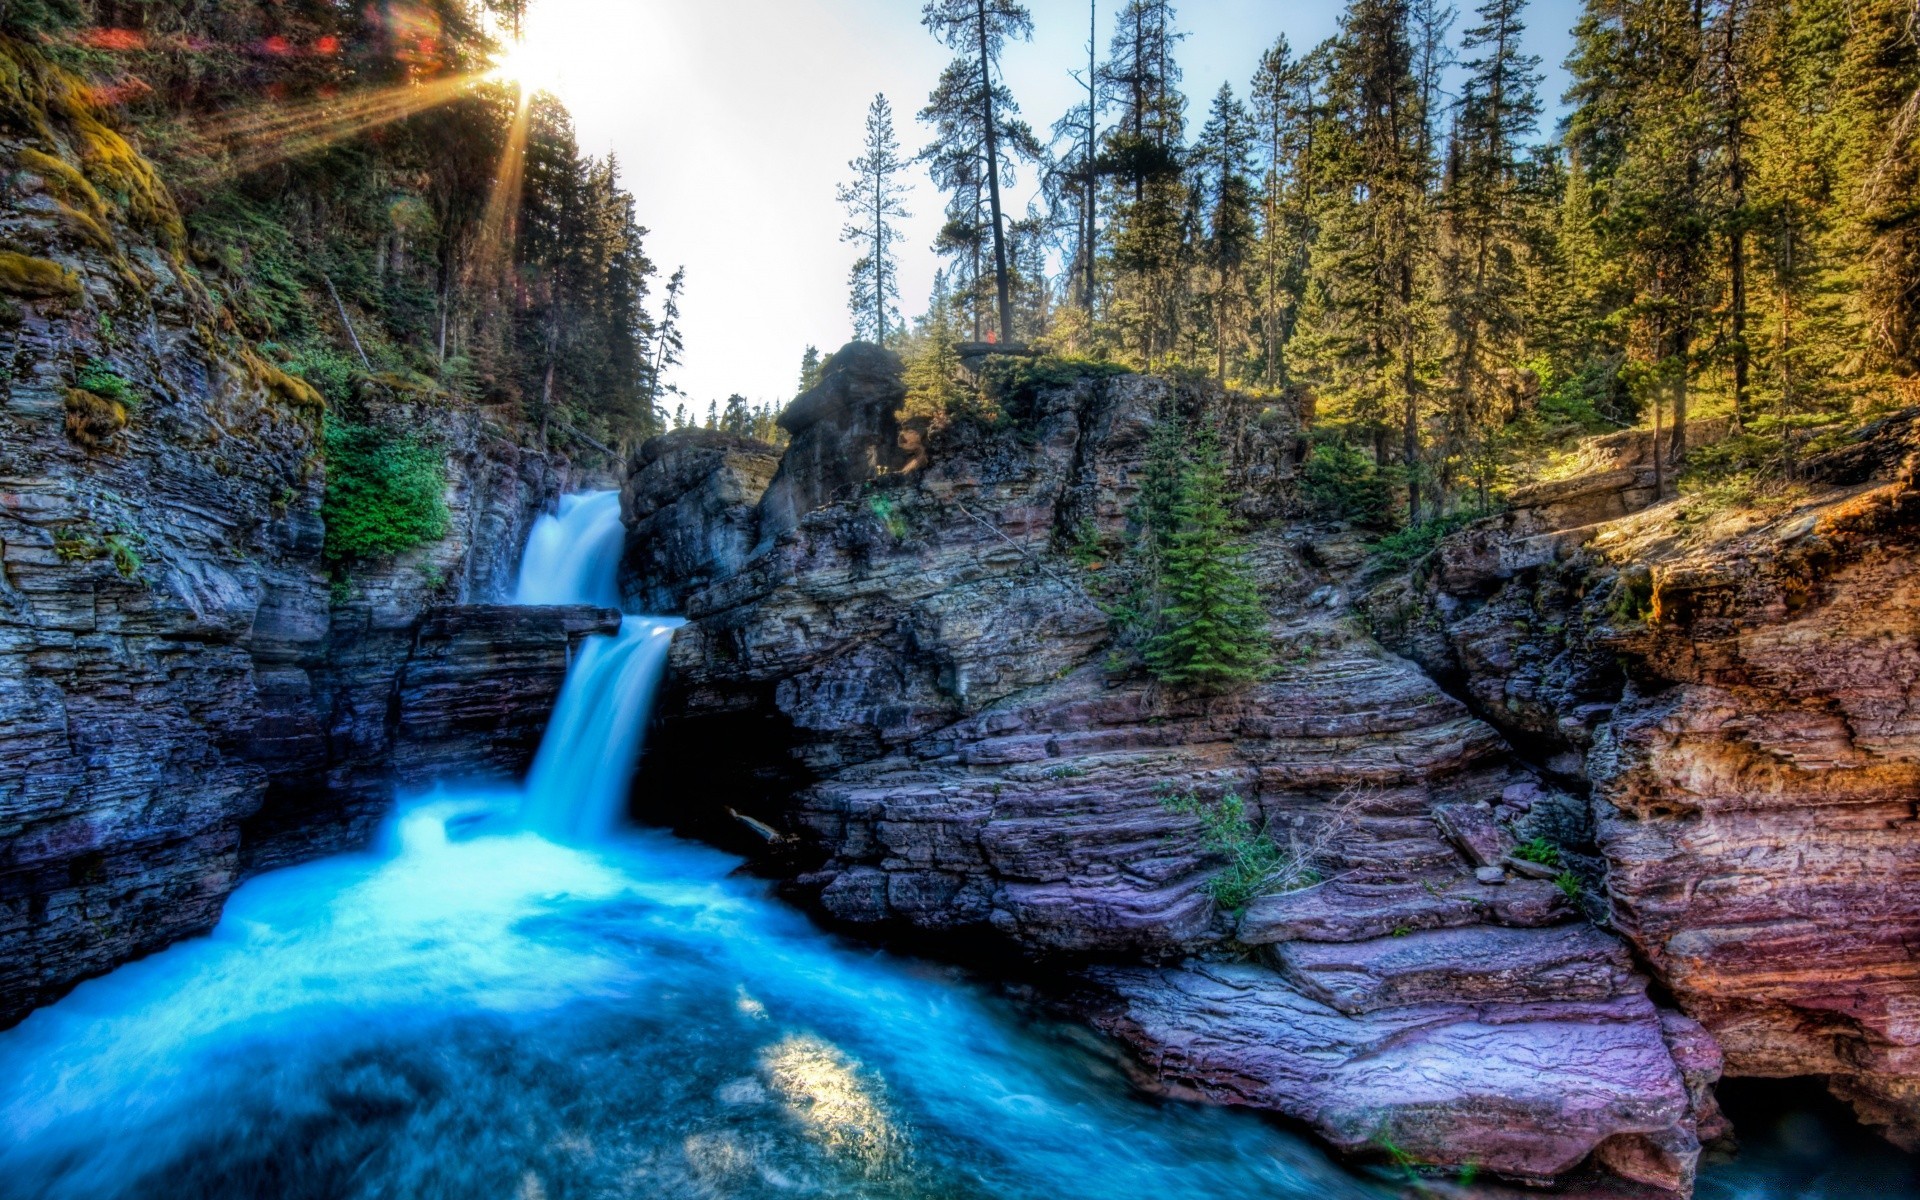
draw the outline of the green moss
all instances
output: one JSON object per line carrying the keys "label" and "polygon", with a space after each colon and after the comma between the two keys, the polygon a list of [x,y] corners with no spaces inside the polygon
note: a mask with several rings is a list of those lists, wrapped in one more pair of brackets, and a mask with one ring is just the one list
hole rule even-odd
{"label": "green moss", "polygon": [[337,567],[362,558],[392,556],[445,537],[450,523],[445,503],[446,465],[441,451],[414,436],[328,418],[324,427],[328,478],[321,511],[327,527],[325,557]]}
{"label": "green moss", "polygon": [[37,299],[62,299],[78,305],[84,298],[84,289],[78,274],[52,261],[8,251],[0,251],[0,291],[11,295]]}

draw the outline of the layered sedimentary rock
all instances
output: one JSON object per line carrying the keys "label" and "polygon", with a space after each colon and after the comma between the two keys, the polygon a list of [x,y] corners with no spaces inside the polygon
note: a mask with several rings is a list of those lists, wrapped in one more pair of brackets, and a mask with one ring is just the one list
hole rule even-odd
{"label": "layered sedimentary rock", "polygon": [[[1345,1148],[1545,1178],[1590,1163],[1674,1190],[1688,1186],[1702,1128],[1714,1133],[1710,1062],[1696,1052],[1692,1076],[1677,1063],[1667,1027],[1617,940],[1588,926],[1564,888],[1506,869],[1507,819],[1552,806],[1495,733],[1412,664],[1385,652],[1351,620],[1340,581],[1312,566],[1292,527],[1265,519],[1283,511],[1299,441],[1293,413],[1198,385],[1141,377],[1028,371],[992,395],[1002,419],[900,430],[898,364],[866,347],[831,360],[823,384],[794,405],[794,442],[762,497],[723,513],[712,502],[762,470],[762,447],[681,439],[642,451],[629,585],[685,614],[646,784],[661,816],[712,832],[732,806],[769,827],[798,890],[835,918],[859,927],[988,939],[1057,961],[1104,964],[1084,976],[1097,1021],[1136,1046],[1170,1085],[1296,1115]],[[1280,663],[1271,678],[1218,695],[1179,692],[1140,674],[1111,610],[1130,593],[1134,506],[1157,423],[1200,418],[1220,426],[1244,506]],[[1221,864],[1169,793],[1241,797],[1252,823],[1282,847],[1286,876],[1241,912],[1227,911],[1207,888]],[[662,545],[707,544],[717,528],[731,551],[678,578]],[[1385,1065],[1445,1054],[1451,1067],[1410,1090]],[[699,763],[676,764],[674,746],[701,746]],[[679,500],[657,485],[684,479]]]}
{"label": "layered sedimentary rock", "polygon": [[1565,530],[1512,527],[1527,511],[1443,545],[1422,587],[1382,598],[1377,610],[1438,673],[1456,679],[1482,712],[1563,771],[1591,785],[1595,844],[1605,859],[1612,916],[1682,1007],[1720,1040],[1731,1074],[1822,1077],[1867,1120],[1907,1147],[1920,1146],[1920,1031],[1913,1022],[1920,981],[1920,821],[1920,492],[1915,489],[1915,415],[1908,412],[1869,429],[1856,444],[1806,464],[1798,492],[1725,511],[1686,499]]}
{"label": "layered sedimentary rock", "polygon": [[[409,691],[398,681],[416,648],[441,672],[458,672],[473,634],[421,622],[428,607],[487,597],[511,570],[512,540],[561,484],[556,462],[520,449],[477,413],[419,404],[393,415],[447,447],[453,532],[445,542],[357,576],[354,597],[337,606],[322,562],[320,396],[219,328],[219,313],[187,266],[180,217],[142,159],[96,117],[81,85],[15,42],[0,48],[13,123],[0,133],[7,194],[0,216],[0,341],[6,345],[0,440],[0,1025],[84,978],[210,926],[245,870],[351,844],[399,777],[392,763],[368,761],[391,750]],[[517,742],[545,706],[571,630],[502,630],[504,658],[541,663],[520,698],[498,697]],[[417,757],[500,763],[448,714],[446,751],[402,735]],[[435,727],[433,688],[420,685],[406,730]]]}

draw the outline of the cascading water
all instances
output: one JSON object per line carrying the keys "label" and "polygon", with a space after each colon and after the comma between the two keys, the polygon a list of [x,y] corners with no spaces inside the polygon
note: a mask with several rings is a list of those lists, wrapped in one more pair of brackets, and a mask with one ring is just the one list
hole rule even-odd
{"label": "cascading water", "polygon": [[[616,636],[590,638],[570,671],[525,788],[522,817],[525,827],[557,839],[576,842],[601,838],[612,832],[640,754],[655,690],[665,667],[673,630],[684,623],[673,619],[626,616]],[[530,605],[587,603],[619,608],[617,575],[624,542],[617,491],[564,497],[556,514],[538,520],[521,566],[515,602]]]}
{"label": "cascading water", "polygon": [[[631,617],[617,638],[592,644],[575,665],[533,781],[518,794],[449,789],[402,805],[379,849],[262,876],[235,893],[217,930],[90,982],[0,1037],[0,1195],[23,1200],[557,1200],[578,1197],[1128,1200],[1132,1197],[1357,1199],[1409,1192],[1402,1184],[1349,1175],[1297,1137],[1245,1114],[1144,1100],[1084,1032],[1039,1021],[953,971],[836,944],[735,873],[736,861],[654,832],[612,832],[605,783],[625,780],[670,631]],[[1714,1198],[1893,1196],[1899,1188],[1816,1166],[1780,1192],[1768,1176],[1709,1171],[1701,1195]],[[560,600],[612,581],[605,549],[569,561],[596,562]],[[564,510],[565,525],[606,497],[589,497]],[[595,743],[626,738],[617,754]]]}

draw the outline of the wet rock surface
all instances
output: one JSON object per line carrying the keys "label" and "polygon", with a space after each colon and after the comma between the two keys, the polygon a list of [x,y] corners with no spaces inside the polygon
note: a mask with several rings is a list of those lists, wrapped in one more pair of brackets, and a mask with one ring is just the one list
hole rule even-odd
{"label": "wet rock surface", "polygon": [[[1711,1109],[1711,1064],[1698,1054],[1692,1091],[1657,1009],[1620,940],[1589,925],[1563,882],[1524,878],[1502,865],[1531,812],[1556,809],[1499,734],[1412,663],[1381,648],[1344,602],[1349,576],[1314,553],[1310,532],[1284,522],[1299,429],[1293,413],[1199,385],[1089,373],[1002,396],[1003,425],[954,424],[906,432],[915,456],[894,467],[883,445],[900,394],[884,358],[862,351],[833,359],[821,388],[797,402],[796,441],[766,493],[717,517],[710,500],[756,475],[757,447],[661,445],[643,469],[705,453],[709,474],[634,522],[642,559],[629,558],[629,587],[677,597],[684,616],[641,793],[681,796],[660,818],[771,855],[799,895],[851,927],[994,944],[1086,969],[1097,1022],[1134,1046],[1165,1081],[1217,1100],[1275,1109],[1309,1122],[1340,1147],[1362,1152],[1388,1142],[1431,1165],[1479,1164],[1526,1179],[1551,1177],[1584,1165],[1684,1192]],[[1270,678],[1222,695],[1189,694],[1155,683],[1128,666],[1107,580],[1125,573],[1148,437],[1158,421],[1203,415],[1221,426],[1280,660]],[[1194,819],[1164,802],[1170,791],[1239,796],[1287,870],[1242,912],[1224,910],[1207,886],[1221,866]],[[697,578],[645,577],[667,559],[645,545],[663,520],[677,530],[754,528],[754,552]],[[742,745],[733,767],[675,762],[673,746]]]}

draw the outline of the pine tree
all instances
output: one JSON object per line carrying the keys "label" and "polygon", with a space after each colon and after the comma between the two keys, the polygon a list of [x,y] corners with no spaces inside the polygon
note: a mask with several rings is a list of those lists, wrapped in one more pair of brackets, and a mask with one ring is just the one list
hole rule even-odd
{"label": "pine tree", "polygon": [[849,216],[841,239],[861,246],[864,252],[850,272],[850,304],[856,336],[885,346],[899,325],[896,245],[901,237],[896,221],[911,216],[903,203],[909,189],[897,178],[908,164],[900,157],[890,105],[883,94],[875,96],[866,115],[864,153],[849,164],[855,180],[839,188],[838,198]]}
{"label": "pine tree", "polygon": [[803,394],[818,385],[821,379],[823,362],[820,352],[816,346],[809,344],[804,348],[798,379],[797,394]]}
{"label": "pine tree", "polygon": [[1323,116],[1320,92],[1324,84],[1325,54],[1321,51],[1296,60],[1284,35],[1263,56],[1252,86],[1253,117],[1258,128],[1264,167],[1258,207],[1261,222],[1257,249],[1259,274],[1261,377],[1269,389],[1285,383],[1288,375],[1283,351],[1292,336],[1307,280],[1308,257],[1314,240],[1313,205],[1317,166],[1315,125]]}
{"label": "pine tree", "polygon": [[1180,336],[1186,261],[1192,231],[1190,202],[1184,178],[1185,98],[1177,87],[1182,75],[1172,52],[1184,35],[1174,29],[1175,10],[1169,0],[1129,0],[1118,15],[1108,61],[1101,67],[1100,78],[1108,103],[1119,111],[1117,121],[1103,140],[1103,170],[1111,179],[1109,226],[1117,281],[1113,317],[1138,348],[1143,363],[1149,370],[1176,346]]}
{"label": "pine tree", "polygon": [[1166,549],[1160,578],[1165,597],[1161,615],[1163,627],[1148,644],[1144,655],[1150,670],[1160,680],[1183,686],[1222,688],[1258,678],[1270,660],[1268,620],[1229,507],[1229,493],[1216,433],[1204,426],[1194,439],[1174,510],[1175,528]]}
{"label": "pine tree", "polygon": [[1236,98],[1230,84],[1223,84],[1193,152],[1198,178],[1193,190],[1206,206],[1206,229],[1201,258],[1210,277],[1208,298],[1216,360],[1216,378],[1223,386],[1227,382],[1229,353],[1243,349],[1247,338],[1248,293],[1244,274],[1259,236],[1254,214],[1255,195],[1252,180],[1253,115]]}
{"label": "pine tree", "polygon": [[949,48],[963,56],[950,67],[948,73],[928,110],[948,134],[935,143],[943,155],[962,154],[976,161],[984,178],[990,216],[989,231],[993,250],[1000,337],[1003,342],[1013,341],[1010,273],[1002,195],[1010,155],[1039,159],[1039,148],[1029,128],[1013,120],[1018,111],[1006,87],[995,79],[1000,54],[1008,37],[1030,38],[1033,24],[1028,9],[1012,0],[928,0],[922,12],[922,24]]}
{"label": "pine tree", "polygon": [[1523,0],[1487,0],[1476,10],[1481,23],[1465,31],[1463,47],[1472,54],[1452,136],[1442,206],[1446,232],[1441,275],[1450,341],[1450,389],[1442,463],[1444,488],[1454,470],[1512,414],[1489,411],[1501,366],[1519,361],[1528,309],[1521,258],[1529,218],[1521,177],[1523,146],[1535,131],[1540,114],[1538,59],[1521,52]]}

